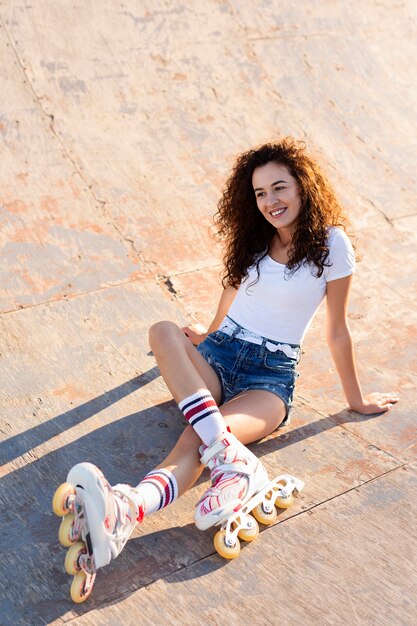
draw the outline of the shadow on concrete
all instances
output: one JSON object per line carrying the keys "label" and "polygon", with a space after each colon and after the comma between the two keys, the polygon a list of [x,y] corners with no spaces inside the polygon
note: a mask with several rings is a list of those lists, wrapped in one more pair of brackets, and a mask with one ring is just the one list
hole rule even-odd
{"label": "shadow on concrete", "polygon": [[[228,563],[213,553],[212,533],[201,533],[192,523],[192,510],[185,526],[144,534],[131,540],[122,554],[99,574],[92,598],[84,605],[73,605],[68,596],[70,579],[63,570],[64,552],[57,540],[59,521],[51,511],[51,499],[58,484],[64,481],[67,470],[77,462],[88,460],[100,466],[112,485],[118,482],[138,482],[151,468],[160,463],[179,437],[185,425],[173,400],[132,414],[97,429],[71,443],[45,455],[8,474],[0,480],[0,517],[2,530],[0,545],[3,554],[0,577],[7,581],[7,571],[12,567],[19,581],[19,586],[8,593],[7,585],[2,610],[8,624],[47,623],[71,611],[79,615],[106,604],[114,603],[146,585],[187,567],[184,576],[193,578],[207,574]],[[42,443],[43,437],[48,438],[91,416],[158,376],[157,367],[86,403],[12,439],[13,449],[21,454]],[[359,415],[343,411],[338,414],[315,421],[281,433],[277,430],[276,437],[251,445],[257,456],[261,457],[351,421],[358,421]],[[2,447],[11,457],[8,440]],[[50,476],[56,476],[56,483],[51,484]],[[206,472],[200,480],[206,481],[208,476]],[[375,416],[362,416],[362,419],[370,419]],[[198,567],[188,567],[198,562]]]}
{"label": "shadow on concrete", "polygon": [[159,377],[159,370],[156,366],[151,369],[112,389],[89,401],[84,403],[49,420],[10,438],[0,443],[0,458],[2,463],[6,463],[28,452],[36,447],[105,409]]}

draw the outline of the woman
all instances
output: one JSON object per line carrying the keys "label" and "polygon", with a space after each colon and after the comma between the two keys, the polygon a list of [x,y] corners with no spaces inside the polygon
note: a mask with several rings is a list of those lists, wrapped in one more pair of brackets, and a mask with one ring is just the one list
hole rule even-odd
{"label": "woman", "polygon": [[[95,559],[84,567],[90,574],[77,577],[79,589],[71,593],[76,601],[83,601],[91,591],[95,571],[119,554],[138,520],[170,503],[194,484],[206,465],[211,469],[212,485],[196,505],[195,520],[198,527],[204,529],[222,522],[268,483],[269,479],[261,463],[245,446],[268,435],[288,419],[302,340],[322,299],[327,298],[327,340],[350,408],[365,415],[389,410],[398,399],[396,393],[373,393],[363,396],[358,378],[352,341],[347,321],[348,298],[355,265],[353,248],[345,231],[346,219],[332,189],[315,160],[308,156],[302,143],[289,138],[247,152],[239,156],[219,203],[217,221],[225,246],[223,291],[215,317],[208,330],[193,325],[182,329],[170,322],[161,322],[150,328],[150,344],[164,380],[189,424],[166,459],[134,488],[124,485],[109,486],[99,469],[88,463],[77,464],[69,473],[67,482],[84,487],[76,493],[85,510],[89,533],[82,535]],[[70,533],[67,544],[80,534],[83,523],[76,515],[75,531],[65,527],[61,534]],[[57,513],[66,513],[71,506],[71,497],[64,507],[53,506]]]}

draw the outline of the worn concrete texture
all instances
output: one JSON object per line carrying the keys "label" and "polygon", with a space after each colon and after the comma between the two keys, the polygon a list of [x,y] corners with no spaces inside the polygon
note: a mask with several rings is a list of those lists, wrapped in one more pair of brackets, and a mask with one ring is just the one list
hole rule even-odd
{"label": "worn concrete texture", "polygon": [[[1,417],[0,468],[1,624],[219,624],[402,624],[416,624],[416,304],[417,182],[416,178],[417,10],[414,0],[390,1],[189,0],[1,1],[0,6],[1,85],[0,130],[2,153],[0,176],[0,387]],[[307,482],[293,509],[288,510],[231,564],[214,554],[211,532],[198,532],[192,522],[193,504],[207,485],[208,476],[171,507],[146,519],[118,558],[99,573],[91,599],[82,606],[72,605],[57,534],[59,521],[51,512],[51,495],[74,463],[85,459],[100,465],[111,482],[136,482],[166,455],[185,424],[161,379],[147,342],[147,328],[158,319],[210,321],[218,300],[221,251],[211,237],[212,219],[223,183],[238,152],[272,138],[291,134],[306,141],[328,172],[350,216],[361,259],[354,282],[349,317],[357,350],[358,368],[365,391],[400,391],[402,401],[388,414],[365,417],[348,411],[324,338],[324,310],[320,310],[305,341],[292,423],[253,447],[271,474],[290,471]]]}

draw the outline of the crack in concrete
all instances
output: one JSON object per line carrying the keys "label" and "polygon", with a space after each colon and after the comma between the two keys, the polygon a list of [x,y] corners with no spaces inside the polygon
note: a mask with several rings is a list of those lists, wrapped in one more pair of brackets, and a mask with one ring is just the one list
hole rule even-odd
{"label": "crack in concrete", "polygon": [[[272,529],[299,517],[306,514],[311,515],[315,509],[323,506],[328,503],[354,491],[358,491],[370,483],[380,479],[395,471],[405,468],[409,464],[405,463],[401,465],[386,471],[370,479],[326,499],[321,502],[314,504],[299,511],[289,515],[284,519],[280,520],[269,526],[260,529],[260,534],[264,532],[272,532]],[[217,551],[213,551],[187,564],[181,564],[175,569],[160,576],[155,578],[150,582],[138,587],[133,592],[134,593],[138,592],[143,589],[147,589],[160,581],[164,581],[173,576],[183,569],[191,568],[217,555]],[[121,594],[115,599],[108,603],[101,604],[100,609],[110,606],[122,600],[126,599],[132,595],[131,590]],[[66,624],[80,617],[78,615],[65,621]],[[91,613],[97,609],[93,608],[86,612]]]}
{"label": "crack in concrete", "polygon": [[306,406],[312,411],[316,413],[323,418],[328,419],[335,424],[335,426],[341,427],[346,432],[355,437],[368,446],[371,446],[380,452],[388,456],[398,463],[401,465],[406,462],[398,458],[393,454],[381,448],[374,443],[370,441],[363,436],[358,434],[345,425],[351,422],[340,423],[332,416],[319,411],[319,410],[311,405],[307,399],[297,394],[297,401],[301,400],[300,404]]}
{"label": "crack in concrete", "polygon": [[204,271],[218,268],[221,269],[222,265],[217,263],[197,268],[191,270],[187,270],[171,274],[170,274],[169,278],[174,278],[178,276],[183,276],[196,273],[204,272]]}
{"label": "crack in concrete", "polygon": [[395,222],[412,217],[414,217],[417,215],[417,211],[415,211],[412,213],[401,216],[392,218],[392,222],[394,223],[395,226]]}
{"label": "crack in concrete", "polygon": [[368,198],[364,198],[364,200],[370,204],[376,211],[382,215],[382,216],[390,226],[393,226],[393,222],[391,218],[372,200]]}
{"label": "crack in concrete", "polygon": [[25,305],[18,305],[16,308],[0,312],[0,320],[1,316],[21,312],[30,309],[40,307],[45,305],[59,303],[64,301],[65,302],[78,298],[86,297],[92,294],[99,293],[111,289],[121,287],[125,285],[133,284],[140,281],[145,281],[150,283],[155,281],[155,277],[151,276],[148,278],[143,276],[133,279],[128,279],[88,291],[72,294],[68,294],[52,299],[33,304]]}
{"label": "crack in concrete", "polygon": [[[277,33],[269,35],[259,36],[249,36],[248,41],[271,41],[288,39],[299,40],[304,40],[322,38],[338,39],[337,38],[343,35],[343,30],[334,30],[310,31],[289,33]],[[391,30],[390,26],[382,27],[380,25],[373,27],[367,27],[362,29],[362,33],[366,36],[375,33],[380,34],[385,32],[390,34]],[[402,8],[403,5],[399,5],[397,8]]]}
{"label": "crack in concrete", "polygon": [[170,277],[162,276],[161,275],[161,280],[163,285],[165,285],[165,286],[169,292],[173,294],[176,299],[178,298],[179,294],[177,290],[174,287]]}
{"label": "crack in concrete", "polygon": [[4,29],[19,66],[25,79],[25,83],[29,86],[29,88],[32,93],[34,100],[41,112],[49,121],[49,128],[52,134],[64,152],[66,157],[71,163],[75,171],[81,179],[84,185],[89,189],[94,200],[104,205],[106,201],[98,198],[92,189],[92,185],[86,178],[82,171],[82,166],[78,165],[63,141],[54,127],[55,119],[55,115],[52,113],[48,113],[43,106],[41,100],[42,96],[38,95],[27,73],[26,68],[18,53],[16,46],[11,37],[1,16],[0,17],[0,22]]}
{"label": "crack in concrete", "polygon": [[[353,491],[357,491],[361,489],[366,485],[379,479],[395,471],[402,469],[408,465],[404,462],[399,465],[360,483],[360,484],[352,487],[335,495],[328,498],[319,503],[313,505],[301,511],[286,519],[290,519],[296,517],[305,513],[310,513],[315,509],[322,506],[327,503]],[[287,520],[282,520],[283,523]]]}
{"label": "crack in concrete", "polygon": [[[14,308],[6,310],[0,312],[0,316],[16,313],[45,305],[61,302],[66,302],[74,299],[88,296],[97,293],[135,283],[141,281],[145,281],[151,283],[155,282],[174,296],[177,301],[181,300],[181,294],[174,286],[172,280],[173,277],[202,272],[208,269],[214,269],[220,267],[218,264],[177,273],[170,276],[159,274],[155,276],[141,276],[137,278],[124,280],[91,290],[78,293],[69,294],[65,294],[49,300],[45,300],[37,303],[26,305],[21,304]],[[115,224],[114,227],[123,240],[129,243],[136,254],[144,265],[148,266],[152,265],[156,271],[157,267],[156,262],[144,259],[141,251],[136,248],[133,240],[123,235],[118,229]]]}
{"label": "crack in concrete", "polygon": [[156,266],[155,262],[145,260],[142,253],[136,248],[133,240],[123,235],[123,234],[107,214],[106,209],[108,201],[99,197],[95,190],[92,182],[88,180],[81,165],[77,163],[76,158],[72,156],[70,151],[67,147],[54,126],[55,120],[55,115],[46,111],[42,104],[41,98],[36,91],[28,75],[24,64],[20,58],[16,47],[11,37],[1,16],[0,17],[0,22],[5,32],[16,59],[25,79],[25,83],[27,83],[37,105],[41,112],[49,121],[49,128],[53,136],[64,153],[64,155],[72,165],[75,171],[85,186],[95,202],[99,204],[102,211],[102,216],[108,220],[109,225],[115,229],[118,234],[122,239],[130,244],[133,251],[144,266],[149,265]]}
{"label": "crack in concrete", "polygon": [[[134,240],[124,235],[116,224],[113,223],[109,217],[111,226],[114,228],[123,241],[128,242],[131,247],[134,253],[139,259],[141,263],[145,266],[151,266],[155,268],[157,267],[156,262],[152,261],[148,261],[144,258],[143,254],[140,250],[136,248],[136,245]],[[103,205],[103,207],[105,213],[105,208]]]}

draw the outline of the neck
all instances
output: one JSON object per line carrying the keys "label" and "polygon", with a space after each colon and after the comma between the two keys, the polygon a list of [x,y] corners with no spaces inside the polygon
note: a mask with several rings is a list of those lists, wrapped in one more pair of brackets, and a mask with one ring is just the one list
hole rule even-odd
{"label": "neck", "polygon": [[292,234],[288,232],[277,231],[277,232],[276,236],[280,243],[284,248],[286,248],[290,246],[292,242]]}

